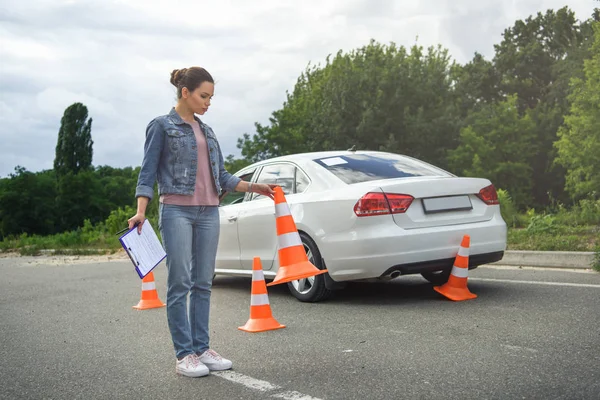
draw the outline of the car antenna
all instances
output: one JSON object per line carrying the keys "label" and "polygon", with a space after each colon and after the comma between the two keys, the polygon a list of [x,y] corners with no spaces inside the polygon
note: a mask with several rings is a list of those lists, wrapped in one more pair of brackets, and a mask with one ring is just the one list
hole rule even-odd
{"label": "car antenna", "polygon": [[353,145],[351,148],[347,149],[347,151],[354,152],[356,151],[356,145]]}

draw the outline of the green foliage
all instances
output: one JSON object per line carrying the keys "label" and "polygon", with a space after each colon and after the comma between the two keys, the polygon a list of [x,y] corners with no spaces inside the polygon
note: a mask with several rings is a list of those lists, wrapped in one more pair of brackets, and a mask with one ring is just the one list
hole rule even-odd
{"label": "green foliage", "polygon": [[598,199],[600,192],[600,175],[598,166],[600,165],[600,114],[598,108],[600,101],[600,23],[596,22],[594,25],[595,37],[591,52],[593,57],[585,61],[584,72],[585,70],[585,79],[574,78],[571,82],[573,91],[569,98],[572,102],[570,114],[565,117],[565,124],[559,131],[559,140],[555,143],[559,156],[557,161],[567,169],[566,180],[566,188],[573,197],[578,198],[592,195]]}
{"label": "green foliage", "polygon": [[526,213],[516,216],[521,226],[527,225],[525,229],[512,228],[508,230],[508,249],[513,250],[567,251],[597,251],[600,247],[600,201],[582,200],[579,204],[569,209],[558,203],[557,211],[539,214],[533,209],[529,209]]}
{"label": "green foliage", "polygon": [[[134,193],[139,169],[102,167],[83,171],[78,174],[67,173],[57,179],[54,171],[30,172],[19,166],[8,178],[0,179],[0,238],[23,233],[45,235],[76,229],[84,224],[86,218],[93,224],[99,223],[108,217],[113,210],[134,205]],[[154,199],[149,211],[156,213],[156,202]]]}
{"label": "green foliage", "polygon": [[577,217],[577,223],[582,224],[590,224],[600,225],[600,199],[596,200],[588,199],[582,199],[579,203],[575,208]]}
{"label": "green foliage", "polygon": [[8,178],[0,179],[0,238],[11,234],[30,233],[48,234],[56,232],[57,215],[54,208],[54,199],[56,195],[56,179],[53,171],[44,171],[37,173],[32,173],[21,167],[16,167],[14,172]]}
{"label": "green foliage", "polygon": [[381,150],[407,154],[446,168],[451,167],[461,173],[489,177],[496,184],[509,190],[518,209],[548,206],[551,197],[564,200],[564,167],[554,162],[557,152],[553,146],[557,133],[570,106],[571,79],[583,76],[583,60],[589,55],[592,21],[578,21],[572,11],[565,7],[556,11],[550,10],[517,22],[503,32],[503,40],[496,46],[493,61],[487,61],[478,53],[464,66],[451,62],[447,51],[439,47],[424,49],[416,45],[408,49],[391,44],[387,46],[374,42],[357,50],[328,57],[324,66],[307,66],[281,109],[273,112],[268,125],[256,124],[256,134],[245,135],[237,141],[244,159],[249,162],[291,153],[350,148]]}
{"label": "green foliage", "polygon": [[127,206],[126,207],[113,210],[105,221],[103,225],[103,231],[110,234],[115,234],[123,229],[127,226],[127,220],[135,215],[136,211],[133,207]]}
{"label": "green foliage", "polygon": [[103,189],[93,171],[83,171],[77,174],[69,172],[59,178],[57,190],[56,204],[57,222],[60,227],[60,231],[74,229],[81,225],[85,218],[93,218],[94,222],[98,222],[101,218],[102,203],[104,199],[101,196]]}
{"label": "green foliage", "polygon": [[502,99],[500,88],[501,75],[493,63],[484,59],[481,54],[475,53],[473,59],[468,63],[463,66],[455,65],[452,70],[452,79],[455,83],[454,88],[461,119],[464,118],[470,113],[474,111],[478,111],[481,107],[493,103]]}
{"label": "green foliage", "polygon": [[497,189],[497,193],[501,211],[501,214],[508,227],[515,227],[519,226],[519,223],[517,210],[511,197],[507,190]]}
{"label": "green foliage", "polygon": [[554,234],[558,232],[559,227],[556,223],[556,218],[551,215],[534,215],[531,219],[529,224],[526,229],[527,232],[531,234]]}
{"label": "green foliage", "polygon": [[250,165],[250,161],[243,159],[235,159],[233,155],[231,154],[226,157],[225,162],[225,169],[232,174],[237,172],[249,165]]}
{"label": "green foliage", "polygon": [[56,148],[56,154],[54,162],[54,169],[58,177],[69,173],[76,174],[91,167],[93,154],[91,132],[92,119],[88,117],[88,111],[86,106],[80,103],[74,103],[66,109],[62,118]]}
{"label": "green foliage", "polygon": [[591,225],[596,225],[600,226],[600,199],[596,200],[592,199],[583,199],[569,209],[561,204],[558,207],[556,214],[557,221],[562,225],[574,226]]}
{"label": "green foliage", "polygon": [[[108,217],[103,221],[93,224],[89,219],[85,219],[81,227],[60,233],[45,236],[23,233],[18,236],[12,235],[0,241],[0,252],[17,251],[23,255],[40,255],[42,251],[50,251],[54,254],[76,254],[80,255],[99,254],[116,251],[121,249],[116,233],[127,227],[127,220],[135,214],[135,209],[129,205],[112,211]],[[154,228],[158,232],[158,219],[156,215],[147,216]]]}
{"label": "green foliage", "polygon": [[[106,221],[93,225],[89,220],[85,220],[82,227],[77,229],[46,236],[22,234],[18,236],[12,236],[4,238],[0,243],[0,252],[17,251],[22,255],[40,255],[42,251],[46,251],[50,250],[54,254],[103,254],[107,252],[113,252],[121,248],[117,237],[114,232],[109,232],[106,227],[114,222],[115,215],[111,215]],[[120,221],[120,229],[127,226],[127,220],[128,216],[124,221]]]}
{"label": "green foliage", "polygon": [[452,66],[447,50],[437,47],[432,47],[426,50],[419,46],[413,46],[410,50],[392,43],[387,46],[372,41],[369,45],[348,53],[339,52],[333,57],[328,57],[323,67],[310,66],[302,73],[282,109],[273,112],[269,126],[256,124],[257,133],[251,138],[247,134],[237,143],[247,161],[252,162],[262,159],[291,153],[351,148],[381,150],[404,153],[444,167],[446,149],[453,147],[458,134],[458,120],[455,115],[455,104],[450,73]]}
{"label": "green foliage", "polygon": [[534,124],[528,114],[520,116],[517,109],[517,96],[509,96],[506,101],[483,106],[480,111],[472,113],[467,119],[467,126],[460,131],[459,146],[454,150],[450,151],[449,158],[450,167],[460,175],[488,178],[497,186],[507,189],[513,197],[513,201],[518,208],[522,208],[531,202],[532,180],[532,170],[528,162],[529,158],[536,150],[534,135]]}
{"label": "green foliage", "polygon": [[528,154],[528,165],[531,170],[532,186],[529,191],[531,198],[525,202],[531,206],[548,206],[548,194],[555,198],[564,199],[564,170],[554,162],[556,152],[553,147],[559,127],[563,124],[563,117],[569,110],[569,101],[567,97],[570,92],[569,81],[574,77],[581,76],[583,59],[587,57],[591,35],[590,21],[579,22],[572,11],[565,7],[556,11],[550,10],[522,20],[516,21],[514,25],[504,31],[502,42],[495,46],[494,66],[501,77],[499,88],[502,93],[517,94],[520,115],[528,113],[534,122],[533,138],[537,151]]}
{"label": "green foliage", "polygon": [[516,93],[520,100],[521,109],[532,109],[545,100],[548,93],[549,84],[554,82],[557,77],[556,63],[561,62],[568,64],[575,60],[566,59],[571,56],[572,51],[579,48],[585,40],[587,32],[577,20],[574,13],[566,6],[556,11],[549,9],[545,13],[539,12],[535,17],[531,16],[524,20],[517,20],[513,26],[506,29],[503,34],[503,39],[501,43],[495,46],[494,64],[501,73],[501,88],[504,93]]}
{"label": "green foliage", "polygon": [[600,246],[600,242],[598,239],[598,232],[592,227],[561,227],[554,233],[533,233],[525,229],[510,229],[508,232],[508,250],[515,250],[559,251],[593,251],[596,246]]}

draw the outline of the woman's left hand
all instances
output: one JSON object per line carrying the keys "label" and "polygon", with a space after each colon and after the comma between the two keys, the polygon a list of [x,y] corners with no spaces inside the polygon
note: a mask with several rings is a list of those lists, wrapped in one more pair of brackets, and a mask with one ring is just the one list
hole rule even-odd
{"label": "woman's left hand", "polygon": [[262,195],[267,196],[273,199],[275,193],[273,189],[278,185],[273,184],[269,184],[253,183],[251,189],[252,192]]}

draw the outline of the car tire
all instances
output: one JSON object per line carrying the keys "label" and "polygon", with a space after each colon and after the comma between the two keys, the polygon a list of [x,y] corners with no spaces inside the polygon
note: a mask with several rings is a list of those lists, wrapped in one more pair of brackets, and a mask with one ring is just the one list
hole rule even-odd
{"label": "car tire", "polygon": [[451,272],[451,268],[446,270],[437,271],[431,272],[424,272],[420,274],[426,279],[426,280],[435,285],[441,285],[445,284],[448,280]]}
{"label": "car tire", "polygon": [[[318,302],[326,299],[331,296],[332,291],[328,289],[325,284],[325,274],[321,274],[319,275],[287,283],[289,289],[292,295],[302,302]],[[300,233],[301,240],[305,249],[309,261],[319,269],[322,270],[324,265],[318,247],[310,237],[304,233]]]}

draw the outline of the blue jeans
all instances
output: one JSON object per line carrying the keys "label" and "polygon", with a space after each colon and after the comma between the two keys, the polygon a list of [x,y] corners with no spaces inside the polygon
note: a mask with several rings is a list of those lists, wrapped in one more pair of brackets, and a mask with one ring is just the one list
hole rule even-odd
{"label": "blue jeans", "polygon": [[[167,255],[166,263],[168,271],[167,294],[167,315],[169,327],[177,358],[181,358],[192,353],[201,353],[209,348],[209,317],[211,289],[220,229],[218,206],[180,206],[160,203],[159,208],[159,228]],[[188,292],[190,294],[188,311],[187,300]]]}

